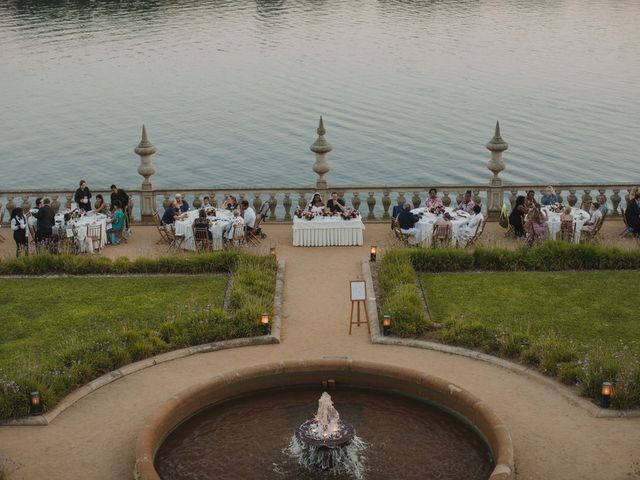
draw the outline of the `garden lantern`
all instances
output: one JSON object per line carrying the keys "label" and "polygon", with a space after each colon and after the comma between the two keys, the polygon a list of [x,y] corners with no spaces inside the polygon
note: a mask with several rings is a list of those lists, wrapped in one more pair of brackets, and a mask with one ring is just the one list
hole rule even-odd
{"label": "garden lantern", "polygon": [[602,384],[601,395],[600,406],[603,408],[609,408],[612,391],[612,384],[609,382],[603,382]]}
{"label": "garden lantern", "polygon": [[40,395],[39,391],[35,391],[30,393],[30,414],[34,416],[42,414],[42,407]]}
{"label": "garden lantern", "polygon": [[371,262],[375,262],[377,257],[377,245],[372,245],[370,248],[370,260]]}
{"label": "garden lantern", "polygon": [[269,315],[266,313],[262,313],[260,321],[263,335],[268,335],[270,334]]}
{"label": "garden lantern", "polygon": [[383,320],[383,336],[388,336],[390,335],[391,317],[390,315],[384,315]]}

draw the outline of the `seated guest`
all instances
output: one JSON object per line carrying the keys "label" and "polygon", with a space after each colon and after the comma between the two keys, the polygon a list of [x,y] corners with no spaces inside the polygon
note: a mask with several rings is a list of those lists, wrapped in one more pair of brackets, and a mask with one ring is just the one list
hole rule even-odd
{"label": "seated guest", "polygon": [[22,208],[17,207],[12,210],[10,224],[16,246],[16,257],[20,257],[20,252],[24,251],[25,255],[29,256],[29,230],[26,217],[24,216]]}
{"label": "seated guest", "polygon": [[178,194],[175,195],[175,200],[176,208],[177,208],[183,213],[188,211],[189,209],[189,204],[187,203],[185,199],[184,201],[182,195],[178,193]]}
{"label": "seated guest", "polygon": [[69,230],[73,228],[72,218],[70,213],[65,213],[63,217],[63,220],[61,224],[61,228],[65,230]]}
{"label": "seated guest", "polygon": [[177,217],[181,213],[177,206],[175,202],[172,202],[171,204],[165,211],[162,218],[162,225],[173,225]]}
{"label": "seated guest", "polygon": [[552,186],[548,186],[546,189],[546,193],[541,197],[540,204],[544,206],[547,206],[552,205],[558,202],[558,198]]}
{"label": "seated guest", "polygon": [[484,217],[481,211],[481,207],[475,204],[473,214],[461,227],[460,234],[462,238],[465,243],[469,241],[476,233],[479,224],[483,221]]}
{"label": "seated guest", "polygon": [[537,242],[542,242],[546,240],[548,236],[548,230],[545,217],[541,212],[539,208],[534,208],[529,211],[527,220],[524,225],[524,229],[527,235],[527,239],[530,245]]}
{"label": "seated guest", "polygon": [[112,217],[111,226],[107,231],[111,244],[119,244],[122,236],[122,232],[124,228],[125,224],[125,217],[120,200],[115,200],[114,204],[115,210]]}
{"label": "seated guest", "polygon": [[235,210],[238,206],[238,204],[236,198],[232,195],[228,195],[223,202],[223,208],[231,211]]}
{"label": "seated guest", "polygon": [[606,196],[602,194],[599,194],[596,198],[598,205],[599,203],[599,208],[603,215],[603,216],[607,215],[608,211],[608,208],[606,204]]}
{"label": "seated guest", "polygon": [[525,205],[525,196],[520,195],[516,199],[515,204],[509,216],[509,223],[513,228],[514,232],[517,237],[523,237],[525,233],[523,224],[524,216],[528,213],[528,209]]}
{"label": "seated guest", "polygon": [[573,222],[574,219],[572,214],[572,210],[570,206],[566,206],[562,214],[560,216],[560,221],[563,222]]}
{"label": "seated guest", "polygon": [[206,209],[204,210],[208,209],[213,208],[213,207],[210,202],[210,198],[209,196],[205,196],[203,199],[203,203],[201,208]]}
{"label": "seated guest", "polygon": [[212,234],[210,230],[211,225],[212,225],[211,221],[207,217],[206,212],[203,207],[199,212],[198,217],[194,221],[192,225],[194,229],[206,229],[209,240],[212,240]]}
{"label": "seated guest", "polygon": [[475,202],[472,199],[472,194],[471,190],[467,190],[464,195],[462,200],[458,205],[457,209],[462,210],[468,213],[474,212],[473,211],[473,207],[475,206]]}
{"label": "seated guest", "polygon": [[636,190],[635,196],[629,200],[627,204],[627,208],[625,212],[625,218],[628,225],[628,231],[636,234],[640,234],[640,192]]}
{"label": "seated guest", "polygon": [[111,210],[114,211],[115,209],[114,205],[116,200],[119,200],[123,211],[125,215],[125,228],[129,230],[129,204],[130,200],[129,196],[124,189],[118,187],[114,184],[110,185],[111,195]]}
{"label": "seated guest", "polygon": [[243,229],[245,222],[243,218],[239,209],[235,209],[233,212],[233,218],[231,222],[225,227],[224,232],[224,237],[230,240],[234,239],[234,232],[239,232],[236,234],[240,235],[240,233]]}
{"label": "seated guest", "polygon": [[433,231],[432,235],[435,242],[448,242],[450,239],[452,234],[451,227],[451,217],[448,212],[443,215],[439,217],[434,224]]}
{"label": "seated guest", "polygon": [[398,221],[400,228],[402,234],[411,235],[417,238],[419,231],[415,226],[419,219],[417,215],[413,214],[411,211],[412,205],[409,203],[405,203],[404,207],[398,216]]}
{"label": "seated guest", "polygon": [[339,197],[337,192],[331,192],[331,199],[327,203],[327,207],[332,215],[333,214],[347,211],[345,203],[343,199]]}
{"label": "seated guest", "polygon": [[444,208],[443,202],[437,194],[437,189],[431,188],[428,193],[428,196],[425,202],[425,208],[430,209]]}
{"label": "seated guest", "polygon": [[79,187],[76,191],[74,197],[74,201],[78,204],[78,208],[87,212],[91,210],[90,198],[92,196],[90,191],[87,186],[86,182],[84,180],[80,180]]}
{"label": "seated guest", "polygon": [[308,211],[309,211],[318,215],[322,214],[322,212],[324,208],[324,204],[322,200],[322,198],[320,194],[316,192],[313,196],[311,201],[308,206]]}
{"label": "seated guest", "polygon": [[254,209],[248,205],[250,204],[246,199],[241,201],[240,206],[240,212],[242,216],[247,227],[247,231],[252,231],[255,225],[256,219],[256,213]]}
{"label": "seated guest", "polygon": [[535,193],[533,190],[529,190],[527,193],[525,202],[525,206],[529,209],[535,208],[539,208],[540,204],[536,201],[535,197]]}
{"label": "seated guest", "polygon": [[94,211],[97,213],[101,213],[106,214],[108,210],[107,204],[105,203],[102,195],[97,193],[96,198],[96,202],[94,207]]}
{"label": "seated guest", "polygon": [[582,231],[589,232],[593,232],[597,225],[603,220],[603,215],[600,209],[600,205],[596,202],[591,203],[590,215],[590,219],[582,226]]}

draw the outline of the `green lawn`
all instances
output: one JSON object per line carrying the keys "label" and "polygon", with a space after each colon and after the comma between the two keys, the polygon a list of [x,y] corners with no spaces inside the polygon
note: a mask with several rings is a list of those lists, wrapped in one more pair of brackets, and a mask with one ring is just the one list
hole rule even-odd
{"label": "green lawn", "polygon": [[229,321],[221,309],[229,275],[184,276],[164,276],[87,278],[83,277],[11,279],[0,280],[0,418],[27,414],[28,392],[33,389],[41,392],[45,408],[50,408],[71,389],[118,367],[160,352],[198,343],[245,335],[241,323]]}
{"label": "green lawn", "polygon": [[46,361],[51,355],[93,340],[97,337],[158,327],[164,321],[188,309],[222,306],[228,276],[223,275],[201,276],[127,277],[28,279],[20,278],[0,281],[0,366],[20,363],[25,366]]}
{"label": "green lawn", "polygon": [[501,331],[514,331],[527,332],[533,337],[554,333],[566,340],[574,342],[579,350],[585,350],[595,345],[608,345],[616,349],[627,349],[636,355],[640,354],[640,323],[638,290],[640,274],[636,272],[549,272],[485,273],[420,274],[423,287],[434,322],[445,323],[453,321],[461,324],[478,322]]}

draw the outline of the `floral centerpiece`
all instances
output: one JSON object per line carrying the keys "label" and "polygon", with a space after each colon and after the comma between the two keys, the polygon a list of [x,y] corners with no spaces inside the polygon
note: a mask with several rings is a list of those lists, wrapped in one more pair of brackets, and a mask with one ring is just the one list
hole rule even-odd
{"label": "floral centerpiece", "polygon": [[550,208],[553,212],[558,213],[559,213],[563,212],[564,208],[563,204],[559,203],[556,203],[552,205],[551,204]]}
{"label": "floral centerpiece", "polygon": [[316,215],[316,214],[310,211],[302,209],[303,208],[298,207],[295,212],[295,216],[302,219],[308,220],[312,220]]}
{"label": "floral centerpiece", "polygon": [[357,209],[347,209],[347,211],[345,212],[340,212],[340,216],[345,220],[348,220],[357,218],[361,215]]}

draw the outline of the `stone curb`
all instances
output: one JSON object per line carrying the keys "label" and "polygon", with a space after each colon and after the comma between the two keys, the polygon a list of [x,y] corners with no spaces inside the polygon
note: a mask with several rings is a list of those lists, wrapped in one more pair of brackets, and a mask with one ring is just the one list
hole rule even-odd
{"label": "stone curb", "polygon": [[628,411],[603,409],[587,399],[576,395],[569,387],[559,383],[555,380],[527,367],[504,359],[461,347],[447,345],[429,341],[383,336],[380,331],[376,299],[372,279],[370,264],[368,260],[362,260],[363,277],[367,284],[367,308],[371,330],[371,342],[375,344],[400,346],[426,349],[454,355],[458,355],[486,362],[518,374],[526,375],[531,379],[553,390],[562,396],[573,405],[582,408],[594,417],[601,418],[640,417],[640,410],[632,410]]}
{"label": "stone curb", "polygon": [[272,331],[270,335],[232,339],[193,346],[160,354],[140,361],[129,364],[101,376],[75,390],[63,398],[54,409],[40,416],[33,416],[4,420],[0,420],[0,426],[37,426],[48,425],[59,415],[78,401],[98,389],[119,379],[150,367],[197,354],[249,346],[276,344],[280,344],[281,316],[284,287],[285,261],[281,259],[278,263],[276,279],[276,288],[274,298],[274,315],[272,323]]}

